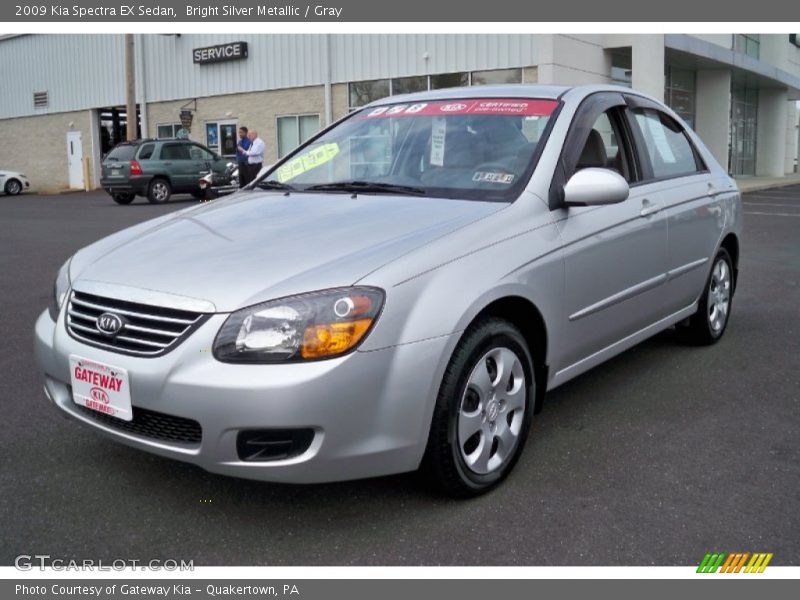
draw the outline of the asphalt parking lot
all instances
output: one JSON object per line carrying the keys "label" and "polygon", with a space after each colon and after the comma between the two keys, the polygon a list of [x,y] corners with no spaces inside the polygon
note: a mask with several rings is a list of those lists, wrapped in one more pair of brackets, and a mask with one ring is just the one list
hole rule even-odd
{"label": "asphalt parking lot", "polygon": [[32,355],[33,322],[48,301],[56,268],[76,249],[121,228],[191,204],[189,199],[158,207],[141,202],[118,207],[104,193],[0,197],[0,400],[2,408],[0,494],[0,564],[12,564],[18,554],[43,554],[70,559],[192,559],[198,565],[696,565],[707,551],[773,552],[775,565],[800,564],[800,195],[800,186],[746,194],[739,285],[727,334],[714,348],[685,347],[666,332],[552,392],[534,424],[525,452],[510,479],[497,491],[473,501],[451,501],[431,494],[411,475],[318,486],[273,485],[212,475],[194,467],[123,447],[63,417],[45,400]]}

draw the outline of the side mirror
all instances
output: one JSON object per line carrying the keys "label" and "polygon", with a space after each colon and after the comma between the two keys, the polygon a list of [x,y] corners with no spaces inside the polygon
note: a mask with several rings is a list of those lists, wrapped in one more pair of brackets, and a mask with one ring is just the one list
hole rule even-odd
{"label": "side mirror", "polygon": [[629,187],[627,181],[615,171],[603,168],[586,168],[578,171],[570,178],[564,187],[564,203],[568,206],[594,206],[621,203],[629,197]]}

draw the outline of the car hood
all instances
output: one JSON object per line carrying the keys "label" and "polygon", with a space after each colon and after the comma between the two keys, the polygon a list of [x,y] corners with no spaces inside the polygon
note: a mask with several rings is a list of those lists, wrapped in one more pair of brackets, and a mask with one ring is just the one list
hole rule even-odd
{"label": "car hood", "polygon": [[213,304],[217,312],[226,312],[265,300],[325,288],[351,285],[374,270],[427,243],[504,208],[506,204],[421,197],[374,195],[278,193],[270,192],[242,192],[228,198],[168,215],[133,227],[103,239],[75,254],[70,269],[74,287],[80,291],[82,283],[96,282],[197,299]]}

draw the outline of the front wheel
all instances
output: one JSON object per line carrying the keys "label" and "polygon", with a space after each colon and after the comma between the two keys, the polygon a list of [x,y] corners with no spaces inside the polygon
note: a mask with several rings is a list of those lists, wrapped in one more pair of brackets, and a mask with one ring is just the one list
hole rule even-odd
{"label": "front wheel", "polygon": [[519,457],[529,430],[535,394],[532,360],[524,338],[517,328],[507,320],[487,317],[470,327],[459,342],[446,370],[437,400],[422,468],[434,484],[447,494],[457,497],[471,497],[485,493],[497,485],[509,474]]}
{"label": "front wheel", "polygon": [[22,190],[22,186],[21,182],[16,179],[9,179],[5,185],[5,193],[9,195],[19,195]]}
{"label": "front wheel", "polygon": [[680,337],[686,342],[699,345],[709,345],[717,342],[725,332],[728,323],[735,283],[734,276],[733,263],[727,250],[721,248],[716,256],[710,273],[700,299],[697,312],[689,318],[688,323],[678,326],[677,330]]}

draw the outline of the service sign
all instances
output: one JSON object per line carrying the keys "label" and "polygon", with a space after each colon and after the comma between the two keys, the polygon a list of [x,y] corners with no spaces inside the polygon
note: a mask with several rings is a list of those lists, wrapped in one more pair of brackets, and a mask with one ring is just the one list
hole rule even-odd
{"label": "service sign", "polygon": [[129,422],[133,419],[128,372],[124,369],[101,363],[75,355],[70,355],[70,375],[74,403]]}
{"label": "service sign", "polygon": [[193,62],[196,64],[209,64],[234,60],[246,59],[248,55],[248,46],[247,42],[239,41],[207,47],[193,49]]}

